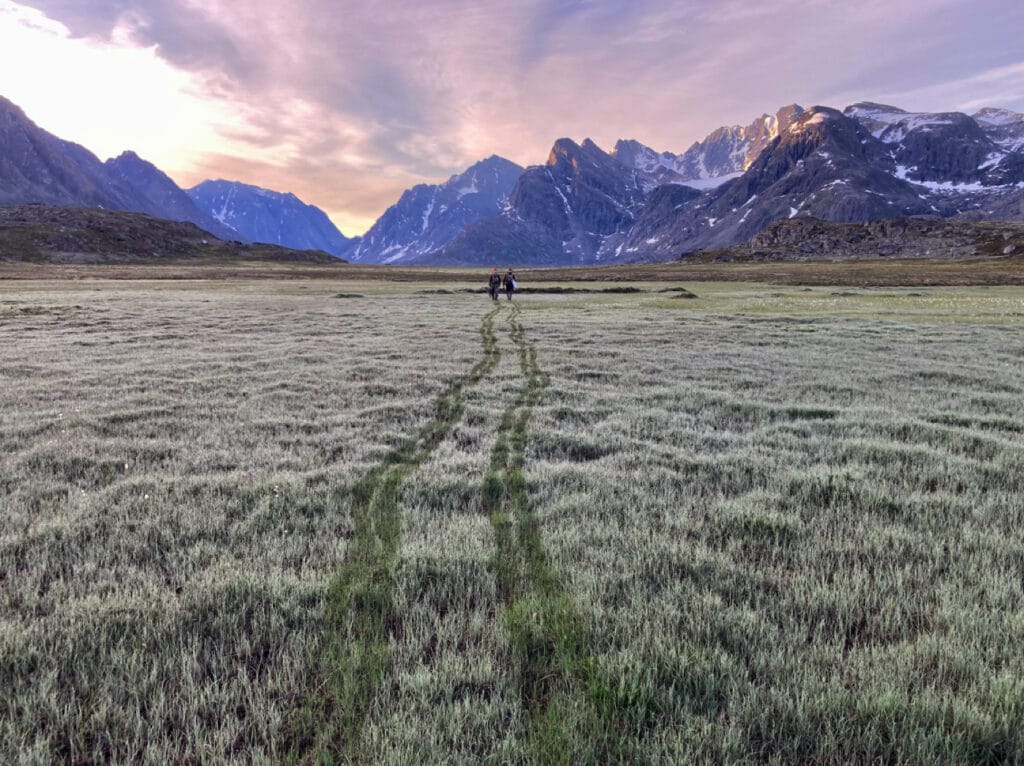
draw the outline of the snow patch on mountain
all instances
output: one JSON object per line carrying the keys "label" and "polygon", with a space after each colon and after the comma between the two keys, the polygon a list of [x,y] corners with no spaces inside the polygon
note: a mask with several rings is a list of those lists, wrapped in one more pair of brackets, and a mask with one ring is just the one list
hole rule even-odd
{"label": "snow patch on mountain", "polygon": [[703,191],[717,188],[723,184],[728,182],[743,175],[743,171],[739,171],[715,177],[694,179],[676,182],[680,185],[688,186],[688,187]]}

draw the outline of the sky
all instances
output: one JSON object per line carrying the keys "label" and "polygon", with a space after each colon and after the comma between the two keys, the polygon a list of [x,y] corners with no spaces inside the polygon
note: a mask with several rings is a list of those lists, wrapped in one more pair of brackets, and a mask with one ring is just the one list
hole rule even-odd
{"label": "sky", "polygon": [[990,105],[1024,112],[1024,2],[1017,0],[566,0],[140,0],[0,0],[0,95],[20,106],[39,127],[85,146],[103,159],[132,149],[187,188],[207,178],[225,178],[290,193],[325,210],[347,236],[361,234],[406,189],[417,183],[435,183],[494,153],[524,165],[543,163],[556,138],[591,139],[609,151],[618,138],[634,138],[660,151],[680,152],[721,125],[745,124],[788,103],[836,106],[869,100],[921,111],[969,111]]}

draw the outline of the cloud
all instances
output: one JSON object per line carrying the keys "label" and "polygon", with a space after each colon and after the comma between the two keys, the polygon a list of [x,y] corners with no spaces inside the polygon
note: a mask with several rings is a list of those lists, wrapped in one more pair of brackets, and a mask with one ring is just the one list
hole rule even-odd
{"label": "cloud", "polygon": [[67,26],[73,36],[145,47],[194,78],[200,95],[223,105],[235,118],[216,125],[225,145],[199,147],[178,166],[189,177],[204,170],[246,173],[238,180],[294,192],[338,217],[360,222],[376,216],[412,182],[440,180],[493,152],[523,164],[542,162],[552,141],[559,136],[590,137],[607,147],[620,137],[634,137],[660,149],[679,151],[721,124],[744,123],[789,102],[844,104],[888,94],[912,108],[946,109],[992,95],[1001,106],[1024,108],[1013,73],[990,80],[977,78],[1017,63],[1016,31],[1024,27],[1024,9],[1017,0],[916,0],[894,5],[886,0],[777,0],[768,4],[737,0],[449,0],[392,0],[388,2],[175,0],[120,1],[19,0]]}

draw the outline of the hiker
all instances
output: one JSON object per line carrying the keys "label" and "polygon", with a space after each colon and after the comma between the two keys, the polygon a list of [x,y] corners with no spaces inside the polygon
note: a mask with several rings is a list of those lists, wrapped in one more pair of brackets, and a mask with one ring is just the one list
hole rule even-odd
{"label": "hiker", "polygon": [[516,279],[513,271],[509,268],[503,279],[503,287],[506,293],[508,300],[512,300],[512,294],[517,287]]}
{"label": "hiker", "polygon": [[492,272],[489,278],[488,287],[489,293],[492,300],[498,300],[499,289],[501,285],[501,278],[498,272],[497,268],[493,268]]}

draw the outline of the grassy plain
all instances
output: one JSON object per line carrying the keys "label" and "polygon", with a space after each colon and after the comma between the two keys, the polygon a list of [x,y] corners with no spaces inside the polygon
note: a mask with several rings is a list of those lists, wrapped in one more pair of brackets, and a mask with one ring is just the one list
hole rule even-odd
{"label": "grassy plain", "polygon": [[688,283],[695,300],[655,293],[526,296],[510,305],[467,294],[419,294],[422,285],[375,281],[23,281],[0,283],[0,760],[6,763],[92,762],[895,763],[1010,763],[1024,760],[1024,413],[1024,290],[1015,287],[925,288],[792,287],[760,284]]}

